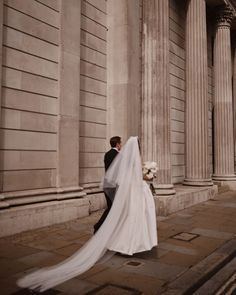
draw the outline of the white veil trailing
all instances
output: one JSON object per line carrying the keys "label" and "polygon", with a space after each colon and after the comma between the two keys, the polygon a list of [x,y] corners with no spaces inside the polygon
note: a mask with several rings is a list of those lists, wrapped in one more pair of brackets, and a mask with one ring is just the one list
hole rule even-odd
{"label": "white veil trailing", "polygon": [[141,161],[137,137],[130,137],[120,153],[116,157],[106,173],[103,183],[103,187],[106,192],[110,189],[116,189],[116,192],[113,204],[109,213],[103,224],[96,233],[83,247],[70,257],[57,265],[50,267],[41,269],[22,278],[17,282],[20,287],[36,289],[42,292],[59,284],[83,273],[89,269],[101,259],[107,251],[116,251],[126,254],[131,255],[138,252],[149,250],[157,244],[156,220],[154,200],[148,186],[142,179],[142,170]]}

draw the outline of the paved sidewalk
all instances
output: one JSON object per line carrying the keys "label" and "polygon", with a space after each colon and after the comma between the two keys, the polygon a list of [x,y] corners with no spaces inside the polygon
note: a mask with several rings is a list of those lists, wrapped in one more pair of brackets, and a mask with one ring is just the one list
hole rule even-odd
{"label": "paved sidewalk", "polygon": [[[158,229],[159,245],[151,251],[135,255],[131,257],[118,255],[114,255],[110,260],[102,264],[95,266],[87,272],[80,276],[70,280],[41,294],[71,294],[122,295],[136,295],[140,294],[151,295],[163,294],[167,295],[192,294],[213,294],[208,284],[218,282],[218,290],[226,283],[229,278],[234,278],[236,270],[234,266],[236,246],[236,192],[227,192],[218,195],[216,199],[197,205],[166,217],[158,217]],[[19,295],[34,294],[26,290],[19,289],[15,283],[17,278],[40,267],[54,264],[60,262],[80,248],[92,236],[92,228],[102,212],[97,212],[88,217],[78,220],[27,232],[0,239],[0,295],[15,294]],[[220,282],[220,272],[225,266],[224,281]]]}

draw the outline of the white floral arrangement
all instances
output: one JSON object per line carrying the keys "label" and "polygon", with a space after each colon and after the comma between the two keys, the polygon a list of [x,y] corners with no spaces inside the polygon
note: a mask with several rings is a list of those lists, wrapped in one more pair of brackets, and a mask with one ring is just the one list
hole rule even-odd
{"label": "white floral arrangement", "polygon": [[152,180],[157,177],[157,172],[158,170],[157,163],[153,161],[147,161],[143,163],[142,172],[143,170],[143,176],[145,176],[145,178],[151,181]]}

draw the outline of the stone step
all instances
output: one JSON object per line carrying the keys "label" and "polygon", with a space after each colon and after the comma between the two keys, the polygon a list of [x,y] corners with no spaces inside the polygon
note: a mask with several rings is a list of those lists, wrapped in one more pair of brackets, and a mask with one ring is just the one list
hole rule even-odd
{"label": "stone step", "polygon": [[[236,254],[236,238],[230,240],[204,259],[186,271],[175,280],[165,286],[160,294],[163,295],[177,294],[188,295],[207,295],[216,295],[216,291],[230,278],[235,270],[235,266],[236,262],[235,260]],[[225,266],[229,269],[226,269],[220,273],[220,271],[224,269]],[[232,261],[232,265],[228,264]],[[225,273],[223,277],[222,272]],[[216,276],[217,272],[220,274]],[[219,281],[219,277],[221,278]]]}
{"label": "stone step", "polygon": [[219,194],[224,193],[228,191],[230,191],[230,189],[228,185],[220,185],[222,186],[218,186],[218,192]]}
{"label": "stone step", "polygon": [[213,182],[215,186],[216,184],[218,188],[218,194],[224,193],[230,191],[230,189],[229,185],[226,184],[220,181],[215,181]]}

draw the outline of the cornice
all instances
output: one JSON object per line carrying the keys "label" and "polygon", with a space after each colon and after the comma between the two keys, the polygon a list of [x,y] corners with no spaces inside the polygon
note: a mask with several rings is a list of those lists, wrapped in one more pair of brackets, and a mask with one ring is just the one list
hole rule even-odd
{"label": "cornice", "polygon": [[236,17],[236,0],[224,0],[224,1],[226,5],[226,6],[230,6],[232,10],[234,17]]}

